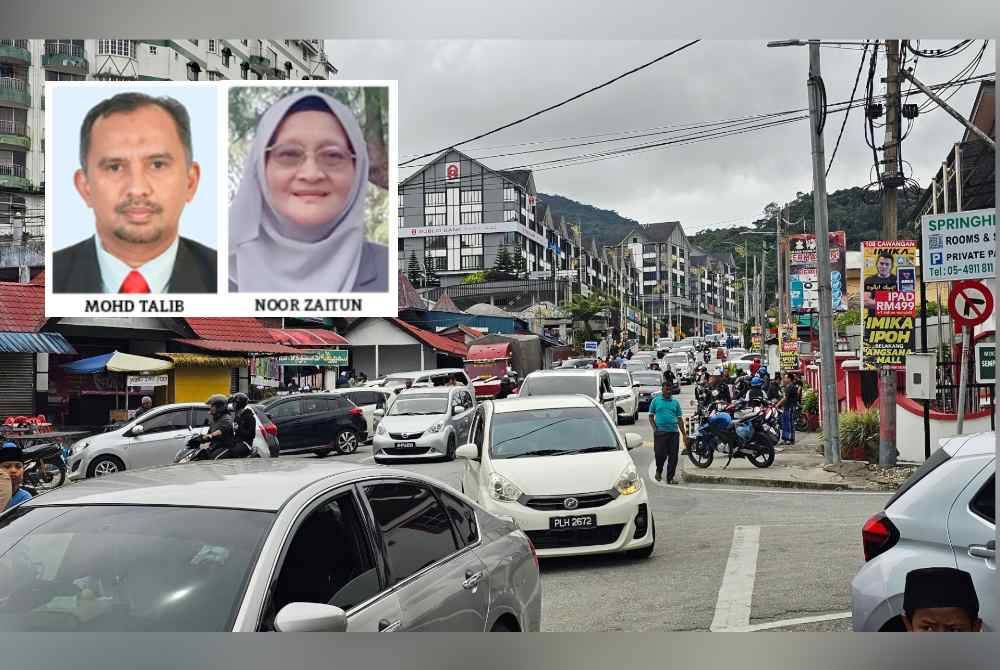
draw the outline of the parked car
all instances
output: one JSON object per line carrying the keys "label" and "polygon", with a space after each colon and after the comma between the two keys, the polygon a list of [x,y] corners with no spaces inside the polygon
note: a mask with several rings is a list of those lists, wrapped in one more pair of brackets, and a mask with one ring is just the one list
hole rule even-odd
{"label": "parked car", "polygon": [[206,432],[209,424],[209,407],[203,403],[178,403],[153,408],[141,416],[108,431],[89,436],[77,441],[71,445],[67,465],[69,479],[75,480],[115,473],[121,471],[173,463],[176,455],[192,435]]}
{"label": "parked car", "polygon": [[554,369],[585,369],[589,368],[593,370],[596,359],[592,358],[577,358],[573,359],[567,359],[559,363]]}
{"label": "parked car", "polygon": [[617,415],[616,396],[611,385],[608,369],[539,371],[527,375],[516,397],[530,397],[573,394],[579,393],[592,398],[601,405],[612,421],[616,420]]}
{"label": "parked car", "polygon": [[401,386],[405,386],[407,382],[432,386],[442,386],[447,385],[450,379],[454,378],[458,384],[469,386],[471,382],[464,368],[437,368],[439,369],[405,372],[399,372],[386,375],[384,386],[389,388]]}
{"label": "parked car", "polygon": [[0,630],[80,633],[110,631],[155,632],[287,631],[358,632],[394,631],[467,632],[539,630],[541,591],[537,559],[525,534],[511,522],[492,515],[453,489],[416,473],[352,463],[304,461],[298,458],[206,462],[186,467],[157,469],[75,484],[39,496],[0,515],[0,574]]}
{"label": "parked car", "polygon": [[373,437],[378,424],[378,417],[376,417],[376,410],[385,409],[388,399],[392,394],[392,390],[387,388],[354,387],[333,390],[330,394],[339,395],[348,399],[355,405],[361,408],[366,422],[366,426],[369,442]]}
{"label": "parked car", "polygon": [[465,443],[468,439],[476,405],[474,394],[470,387],[453,387],[408,389],[401,392],[381,418],[373,440],[373,457],[376,462],[381,463],[402,459],[427,458],[453,460],[458,446]]}
{"label": "parked car", "polygon": [[540,556],[627,552],[645,558],[653,553],[656,530],[641,477],[627,450],[643,445],[641,436],[631,432],[623,438],[598,403],[589,397],[574,395],[485,402],[477,413],[471,443],[461,446],[457,453],[466,462],[461,489],[492,513],[511,516],[527,535]]}
{"label": "parked car", "polygon": [[614,369],[608,369],[611,385],[617,397],[616,404],[618,412],[617,419],[619,423],[629,423],[633,424],[637,421],[639,412],[638,405],[638,390],[630,372],[626,370]]}
{"label": "parked car", "polygon": [[996,557],[995,434],[989,432],[951,438],[916,470],[888,502],[883,510],[869,519],[862,528],[862,540],[865,563],[852,582],[852,604],[853,630],[866,632],[903,630],[901,616],[906,574],[912,570],[927,567],[953,567],[971,573],[977,593],[984,630],[996,632],[998,628]]}
{"label": "parked car", "polygon": [[324,457],[335,451],[341,454],[350,454],[357,450],[358,446],[367,440],[367,423],[362,409],[343,396],[328,392],[318,393],[296,394],[272,398],[259,404],[264,413],[276,424],[280,441],[280,453],[294,453],[310,451]]}
{"label": "parked car", "polygon": [[[639,411],[648,411],[649,405],[653,397],[661,392],[663,380],[661,373],[654,371],[632,373],[633,380],[636,385],[637,399],[637,406]],[[675,388],[674,392],[679,393],[681,389],[675,379]]]}

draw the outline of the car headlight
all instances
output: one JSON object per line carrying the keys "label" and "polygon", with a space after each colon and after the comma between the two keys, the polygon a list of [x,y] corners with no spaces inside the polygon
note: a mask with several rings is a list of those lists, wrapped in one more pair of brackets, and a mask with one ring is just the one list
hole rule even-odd
{"label": "car headlight", "polygon": [[436,433],[443,429],[444,424],[443,421],[439,421],[431,426],[428,430],[432,433]]}
{"label": "car headlight", "polygon": [[622,495],[630,495],[638,492],[642,486],[642,481],[634,465],[630,463],[619,476],[615,484],[615,489]]}
{"label": "car headlight", "polygon": [[380,423],[377,428],[376,430],[376,434],[380,435],[384,435],[388,432],[387,431],[384,424]]}
{"label": "car headlight", "polygon": [[495,500],[505,502],[515,502],[521,497],[522,491],[515,485],[507,479],[499,474],[493,473],[490,478],[490,495]]}

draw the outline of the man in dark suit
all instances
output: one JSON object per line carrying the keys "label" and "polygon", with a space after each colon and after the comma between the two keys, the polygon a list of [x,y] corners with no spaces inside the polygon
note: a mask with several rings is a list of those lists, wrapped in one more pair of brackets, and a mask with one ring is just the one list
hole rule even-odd
{"label": "man in dark suit", "polygon": [[80,169],[73,175],[76,188],[95,216],[96,236],[53,253],[53,292],[58,293],[214,293],[217,289],[217,251],[179,235],[179,221],[185,205],[194,198],[200,179],[200,165],[193,160],[190,117],[181,103],[169,97],[154,97],[139,93],[121,93],[99,103],[85,115],[80,134]]}

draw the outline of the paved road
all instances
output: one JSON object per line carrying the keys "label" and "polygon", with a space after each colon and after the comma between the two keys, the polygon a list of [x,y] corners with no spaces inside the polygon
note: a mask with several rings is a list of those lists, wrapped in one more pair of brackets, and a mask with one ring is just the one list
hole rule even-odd
{"label": "paved road", "polygon": [[[657,547],[652,557],[646,560],[617,557],[589,557],[543,560],[543,631],[705,631],[710,630],[849,631],[851,621],[843,616],[850,608],[850,581],[862,563],[860,528],[866,519],[881,508],[889,495],[835,492],[828,493],[718,487],[683,483],[672,487],[652,480],[652,434],[644,413],[636,426],[621,426],[622,432],[639,432],[647,444],[631,453],[645,478],[657,530]],[[464,465],[460,462],[404,465],[458,487]],[[347,459],[372,462],[370,448],[364,448]],[[689,385],[679,397],[686,412],[693,394]]]}

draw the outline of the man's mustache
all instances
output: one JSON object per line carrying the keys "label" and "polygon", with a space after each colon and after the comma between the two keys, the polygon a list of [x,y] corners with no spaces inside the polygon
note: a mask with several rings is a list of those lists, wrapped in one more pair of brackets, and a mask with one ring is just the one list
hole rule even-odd
{"label": "man's mustache", "polygon": [[162,208],[161,206],[151,202],[143,200],[144,201],[129,200],[118,205],[115,209],[116,213],[121,214],[125,214],[126,210],[138,208],[144,209],[148,209],[156,214],[162,213]]}

